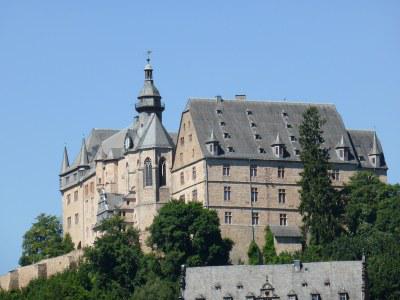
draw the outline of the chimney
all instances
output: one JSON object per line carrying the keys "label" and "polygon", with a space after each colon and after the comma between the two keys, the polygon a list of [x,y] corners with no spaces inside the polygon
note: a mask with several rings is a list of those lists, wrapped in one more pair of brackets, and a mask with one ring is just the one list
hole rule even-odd
{"label": "chimney", "polygon": [[216,97],[216,101],[219,102],[223,102],[223,99],[221,95],[217,95]]}
{"label": "chimney", "polygon": [[246,95],[244,94],[236,94],[235,96],[235,100],[240,101],[245,101],[246,99]]}

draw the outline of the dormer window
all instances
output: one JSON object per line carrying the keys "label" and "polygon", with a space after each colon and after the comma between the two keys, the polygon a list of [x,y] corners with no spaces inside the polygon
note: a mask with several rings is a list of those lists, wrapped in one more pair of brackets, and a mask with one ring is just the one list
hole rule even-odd
{"label": "dormer window", "polygon": [[228,152],[232,152],[230,153],[234,152],[234,148],[232,146],[228,146],[227,150],[228,148]]}
{"label": "dormer window", "polygon": [[227,139],[231,137],[229,133],[225,132],[224,133],[223,135],[225,139]]}
{"label": "dormer window", "polygon": [[283,109],[282,114],[283,117],[288,117],[287,111],[286,113]]}
{"label": "dormer window", "polygon": [[209,147],[209,149],[210,153],[214,153],[214,144],[210,144]]}
{"label": "dormer window", "polygon": [[294,136],[290,136],[290,140],[293,142],[297,141],[296,140],[296,137]]}
{"label": "dormer window", "polygon": [[264,148],[260,148],[258,149],[260,154],[265,154],[266,152]]}
{"label": "dormer window", "polygon": [[295,154],[296,156],[300,156],[300,150],[299,149],[295,149]]}
{"label": "dormer window", "polygon": [[216,112],[218,115],[222,115],[222,110],[221,109],[217,109]]}
{"label": "dormer window", "polygon": [[288,300],[297,300],[297,295],[288,295]]}
{"label": "dormer window", "polygon": [[320,294],[314,293],[316,294],[312,293],[314,294],[311,294],[311,300],[321,300]]}
{"label": "dormer window", "polygon": [[346,292],[342,292],[340,293],[339,294],[339,300],[348,300],[349,298],[347,293]]}
{"label": "dormer window", "polygon": [[251,122],[250,125],[251,128],[256,128],[257,126],[255,122]]}
{"label": "dormer window", "polygon": [[283,146],[281,145],[277,145],[275,146],[274,147],[274,153],[276,157],[283,157]]}
{"label": "dormer window", "polygon": [[259,134],[255,134],[254,137],[256,140],[261,140],[261,136]]}
{"label": "dormer window", "polygon": [[292,128],[292,125],[288,123],[286,124],[286,128]]}
{"label": "dormer window", "polygon": [[247,109],[246,111],[247,115],[252,115],[253,114],[251,110]]}
{"label": "dormer window", "polygon": [[227,124],[223,121],[221,121],[220,124],[220,126],[225,126]]}

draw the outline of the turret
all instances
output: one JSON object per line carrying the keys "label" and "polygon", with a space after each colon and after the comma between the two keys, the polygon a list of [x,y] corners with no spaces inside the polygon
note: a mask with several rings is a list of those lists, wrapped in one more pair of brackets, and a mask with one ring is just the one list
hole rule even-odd
{"label": "turret", "polygon": [[373,141],[371,149],[368,155],[369,157],[370,162],[373,166],[374,167],[380,167],[381,165],[381,154],[382,154],[378,147],[376,132],[374,132],[373,139]]}
{"label": "turret", "polygon": [[61,166],[60,173],[61,174],[65,173],[69,167],[69,160],[66,145],[64,148],[63,158]]}
{"label": "turret", "polygon": [[[155,87],[153,79],[153,69],[150,63],[150,57],[148,57],[146,66],[144,67],[145,79],[144,84],[138,96],[138,100],[135,106],[136,110],[139,114],[139,121],[142,125],[146,121],[150,114],[153,113],[157,114],[158,118],[162,121],[162,113],[165,108],[161,101],[161,97],[159,92],[157,88]],[[147,53],[150,54],[150,52]]]}
{"label": "turret", "polygon": [[83,137],[82,142],[82,144],[79,155],[77,162],[78,160],[78,166],[80,170],[88,168],[89,166],[88,154],[86,146],[85,140]]}

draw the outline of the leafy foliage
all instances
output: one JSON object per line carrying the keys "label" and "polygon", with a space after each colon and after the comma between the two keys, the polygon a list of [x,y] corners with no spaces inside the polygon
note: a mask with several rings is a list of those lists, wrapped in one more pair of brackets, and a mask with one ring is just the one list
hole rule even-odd
{"label": "leafy foliage", "polygon": [[72,242],[71,237],[67,234],[63,240],[62,235],[62,225],[56,216],[41,214],[36,218],[36,221],[28,231],[23,235],[23,251],[19,262],[21,266],[32,264],[46,258],[55,257],[69,252],[73,250],[74,246]]}
{"label": "leafy foliage", "polygon": [[134,300],[146,300],[150,299],[167,300],[178,299],[178,288],[176,283],[171,282],[157,278],[153,281],[148,281],[145,285],[138,288],[135,292],[131,299]]}
{"label": "leafy foliage", "polygon": [[171,280],[175,280],[179,275],[180,265],[185,264],[189,266],[201,266],[224,265],[229,263],[229,253],[232,247],[233,242],[227,239],[222,239],[219,227],[219,220],[216,212],[212,210],[204,209],[200,203],[193,202],[186,204],[183,202],[173,200],[161,208],[149,229],[151,234],[147,242],[152,248],[162,252],[163,256],[161,263],[163,273],[168,275]]}
{"label": "leafy foliage", "polygon": [[338,195],[335,191],[331,184],[329,173],[330,166],[328,161],[329,157],[328,150],[323,147],[324,140],[322,127],[325,122],[320,116],[318,111],[315,107],[311,107],[303,113],[303,120],[300,126],[300,142],[302,150],[300,155],[304,168],[301,174],[300,186],[301,185],[299,210],[303,218],[304,231],[310,234],[312,244],[323,244],[332,241],[340,232],[340,218],[342,211],[342,204]]}
{"label": "leafy foliage", "polygon": [[101,238],[96,240],[93,247],[87,248],[85,252],[86,264],[86,270],[94,284],[95,288],[107,290],[119,290],[120,296],[126,296],[133,292],[136,284],[136,275],[139,269],[142,255],[142,252],[140,248],[138,231],[129,226],[125,226],[122,219],[118,217],[114,217],[103,221],[99,228],[103,234]]}
{"label": "leafy foliage", "polygon": [[250,265],[259,265],[263,264],[263,257],[260,249],[257,244],[254,240],[252,240],[249,246],[248,253],[248,261]]}

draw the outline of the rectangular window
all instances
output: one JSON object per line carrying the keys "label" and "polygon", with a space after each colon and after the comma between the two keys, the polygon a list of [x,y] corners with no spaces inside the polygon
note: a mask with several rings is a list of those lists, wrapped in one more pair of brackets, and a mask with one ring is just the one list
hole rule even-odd
{"label": "rectangular window", "polygon": [[192,134],[189,134],[189,142],[193,141],[192,140]]}
{"label": "rectangular window", "polygon": [[312,294],[311,297],[312,300],[320,300],[320,295],[318,294]]}
{"label": "rectangular window", "polygon": [[258,189],[254,187],[252,187],[251,190],[251,201],[253,202],[257,202],[258,200]]}
{"label": "rectangular window", "polygon": [[84,188],[85,196],[87,196],[89,192],[89,188],[87,184],[86,184]]}
{"label": "rectangular window", "polygon": [[231,187],[229,186],[224,186],[224,201],[230,201],[231,199]]}
{"label": "rectangular window", "polygon": [[278,167],[278,178],[284,178],[285,174],[285,168],[283,167]]}
{"label": "rectangular window", "polygon": [[180,153],[179,156],[180,162],[183,163],[183,153]]}
{"label": "rectangular window", "polygon": [[78,224],[79,222],[79,215],[77,212],[75,215],[75,224]]}
{"label": "rectangular window", "polygon": [[192,199],[193,201],[197,201],[198,197],[197,196],[197,189],[194,189],[192,192]]}
{"label": "rectangular window", "polygon": [[232,224],[232,213],[230,212],[225,212],[225,224]]}
{"label": "rectangular window", "polygon": [[197,177],[196,171],[196,167],[192,167],[192,180],[196,180],[196,175]]}
{"label": "rectangular window", "polygon": [[183,193],[181,196],[180,194],[179,200],[184,202],[185,200],[185,196]]}
{"label": "rectangular window", "polygon": [[280,203],[284,204],[286,200],[286,193],[285,189],[279,189],[278,192],[278,199],[279,203]]}
{"label": "rectangular window", "polygon": [[75,191],[74,194],[74,201],[77,201],[78,199],[78,191]]}
{"label": "rectangular window", "polygon": [[339,181],[340,177],[339,174],[339,170],[335,169],[337,170],[332,170],[331,173],[331,177],[333,181]]}
{"label": "rectangular window", "polygon": [[280,225],[282,226],[286,226],[288,225],[287,218],[287,214],[280,214]]}
{"label": "rectangular window", "polygon": [[251,165],[250,168],[250,176],[252,177],[256,177],[257,175],[257,165]]}
{"label": "rectangular window", "polygon": [[348,300],[348,298],[347,293],[340,293],[339,296],[339,300]]}
{"label": "rectangular window", "polygon": [[180,145],[183,146],[184,144],[184,137],[181,137],[180,140]]}
{"label": "rectangular window", "polygon": [[223,165],[223,176],[230,176],[230,165]]}
{"label": "rectangular window", "polygon": [[73,174],[74,180],[75,182],[77,179],[77,173],[75,173]]}
{"label": "rectangular window", "polygon": [[184,172],[182,172],[184,171],[180,172],[180,184],[183,185],[184,183]]}
{"label": "rectangular window", "polygon": [[65,179],[65,183],[68,184],[69,182],[69,177],[68,175]]}
{"label": "rectangular window", "polygon": [[93,194],[94,192],[94,182],[91,182],[90,185],[90,193]]}
{"label": "rectangular window", "polygon": [[71,217],[68,217],[67,220],[67,227],[70,228],[71,228]]}
{"label": "rectangular window", "polygon": [[252,225],[258,225],[259,223],[259,213],[257,212],[253,212],[252,215]]}
{"label": "rectangular window", "polygon": [[67,205],[69,205],[71,201],[71,194],[67,194],[66,199],[67,197]]}

